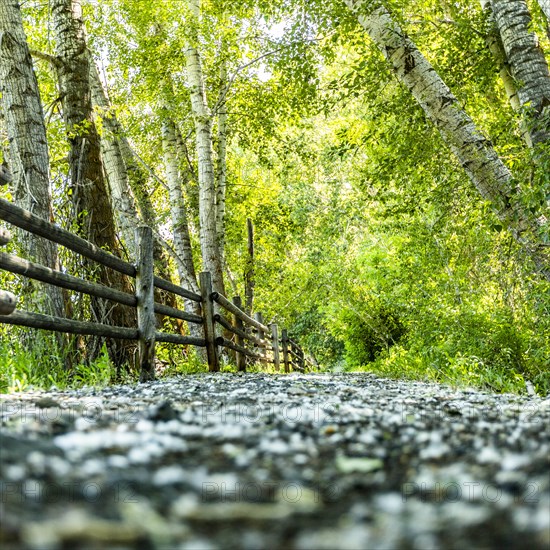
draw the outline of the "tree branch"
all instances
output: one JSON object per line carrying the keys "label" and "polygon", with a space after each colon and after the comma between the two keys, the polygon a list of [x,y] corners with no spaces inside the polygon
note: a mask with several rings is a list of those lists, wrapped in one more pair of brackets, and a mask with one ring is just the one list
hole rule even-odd
{"label": "tree branch", "polygon": [[213,113],[217,113],[221,105],[225,102],[227,95],[235,80],[239,73],[254,64],[260,61],[265,58],[270,56],[283,50],[286,47],[280,47],[279,49],[273,50],[262,55],[238,67],[234,72],[229,79],[225,88],[221,94],[219,99],[213,109]]}
{"label": "tree branch", "polygon": [[140,156],[135,150],[131,149],[132,153],[138,161],[147,170],[151,177],[166,189],[168,189],[167,185],[162,179],[158,177],[154,171]]}
{"label": "tree branch", "polygon": [[33,57],[46,61],[57,69],[61,68],[62,64],[61,60],[57,57],[53,55],[42,52],[37,50],[31,49],[30,52]]}

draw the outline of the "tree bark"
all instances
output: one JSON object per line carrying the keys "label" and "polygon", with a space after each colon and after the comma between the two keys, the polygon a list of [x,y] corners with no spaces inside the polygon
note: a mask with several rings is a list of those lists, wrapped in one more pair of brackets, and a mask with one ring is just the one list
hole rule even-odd
{"label": "tree bark", "polygon": [[524,0],[490,0],[496,25],[499,31],[503,47],[514,79],[518,89],[518,97],[521,108],[525,110],[525,117],[530,139],[530,146],[547,143],[550,138],[550,75],[548,67],[543,51],[539,46],[538,39],[530,29],[532,22],[530,13],[527,4]]}
{"label": "tree bark", "polygon": [[550,0],[538,0],[538,3],[541,9],[545,16],[547,21],[550,21]]}
{"label": "tree bark", "polygon": [[188,0],[192,19],[190,26],[192,30],[190,39],[186,47],[186,61],[191,98],[192,111],[195,124],[198,164],[200,238],[202,259],[204,269],[212,274],[212,279],[214,290],[225,294],[223,275],[223,266],[221,260],[217,232],[216,188],[214,169],[212,139],[212,116],[208,107],[200,55],[198,48],[198,29],[200,18],[200,0]]}
{"label": "tree bark", "polygon": [[[129,185],[137,203],[141,219],[144,224],[152,228],[154,236],[153,253],[156,273],[165,280],[172,281],[172,275],[169,268],[169,256],[173,256],[173,252],[159,234],[157,216],[150,195],[148,187],[148,174],[137,161],[136,156],[128,141],[120,124],[117,119],[117,124],[120,129],[118,136],[118,143],[126,166]],[[177,308],[177,299],[173,294],[165,292],[159,289],[155,289],[155,299],[159,302]],[[163,316],[158,317],[159,327],[163,322]],[[175,321],[178,330],[181,330],[181,324]]]}
{"label": "tree bark", "polygon": [[176,130],[174,122],[169,119],[164,119],[162,127],[162,137],[164,160],[169,196],[173,231],[173,238],[179,275],[182,284],[194,292],[198,292],[198,288],[192,252],[191,241],[189,232],[187,212],[182,189],[182,182],[178,164]]}
{"label": "tree bark", "polygon": [[536,217],[518,202],[511,173],[499,157],[488,139],[479,132],[471,118],[466,114],[451,91],[411,40],[407,36],[385,7],[378,2],[363,0],[344,0],[391,65],[396,76],[411,92],[427,116],[438,129],[444,141],[450,148],[483,198],[490,202],[495,212],[523,246],[546,278],[550,279],[550,264],[547,253],[538,237],[540,224]]}
{"label": "tree bark", "polygon": [[[3,0],[0,4],[0,81],[2,85],[2,99],[9,144],[15,203],[49,222],[53,220],[49,174],[49,154],[43,110],[37,81],[23,26],[22,16],[18,2],[14,0]],[[20,232],[19,241],[22,246],[25,258],[53,269],[59,269],[57,246],[53,243],[25,232]],[[65,311],[63,295],[60,289],[53,287],[45,287],[37,283],[32,286],[38,290],[38,301],[43,313],[59,316],[63,316]]]}
{"label": "tree bark", "polygon": [[93,103],[99,109],[105,131],[101,137],[101,153],[111,193],[112,206],[131,260],[135,261],[137,251],[135,241],[135,230],[140,224],[140,215],[136,205],[136,201],[129,183],[127,167],[122,152],[119,141],[122,129],[116,117],[112,114],[110,104],[102,84],[94,60],[90,57],[90,85]]}
{"label": "tree bark", "polygon": [[512,75],[511,70],[493,14],[491,4],[491,0],[480,0],[480,4],[486,15],[489,27],[486,39],[486,43],[496,62],[498,67],[500,77],[504,86],[510,104],[515,111],[519,111],[521,106],[519,100],[517,86],[515,81]]}
{"label": "tree bark", "polygon": [[[70,147],[69,154],[69,164],[72,202],[78,233],[96,245],[120,256],[111,204],[101,162],[100,141],[93,117],[89,79],[90,69],[80,0],[52,0],[51,5],[57,56],[59,60],[58,75],[63,101],[63,113]],[[112,307],[101,300],[96,299],[91,302],[92,313],[96,321],[122,326],[135,326],[135,313],[118,305]],[[122,290],[128,289],[130,282],[117,272],[104,268],[99,268],[99,278],[103,284]],[[128,360],[128,343],[112,340],[107,343],[112,362],[118,367]],[[87,264],[87,269],[91,274],[92,266]],[[99,351],[97,347],[92,352],[92,356]]]}
{"label": "tree bark", "polygon": [[[90,81],[92,102],[100,111],[105,132],[101,139],[102,158],[110,185],[113,210],[118,219],[122,234],[131,260],[135,262],[136,254],[135,229],[143,223],[153,230],[153,256],[156,273],[165,279],[171,281],[171,276],[168,266],[169,259],[162,240],[158,234],[158,225],[155,211],[147,189],[148,176],[136,161],[134,153],[114,112],[102,84],[95,64],[90,55]],[[155,301],[174,307],[178,306],[175,296],[155,288]],[[157,319],[159,326],[163,324],[165,317],[158,314]],[[176,329],[181,331],[181,322],[173,321]]]}
{"label": "tree bark", "polygon": [[[177,152],[177,145],[176,128],[174,122],[169,119],[164,119],[162,127],[162,138],[166,179],[168,187],[173,231],[173,238],[177,267],[180,280],[180,285],[196,293],[200,293],[197,281],[193,258],[186,207],[183,194]],[[185,310],[201,315],[200,305],[193,301],[185,300]],[[193,336],[202,337],[202,327],[193,323],[188,323],[189,333]]]}
{"label": "tree bark", "polygon": [[244,280],[245,284],[245,310],[250,316],[252,311],[253,306],[255,283],[255,265],[254,242],[254,229],[252,221],[249,217],[247,220],[247,252],[248,252],[245,270]]}
{"label": "tree bark", "polygon": [[226,200],[227,176],[227,123],[228,117],[226,100],[227,92],[227,68],[226,61],[223,59],[220,71],[220,93],[218,107],[217,159],[217,171],[216,175],[217,179],[216,194],[216,228],[218,247],[222,265],[225,263],[225,222]]}

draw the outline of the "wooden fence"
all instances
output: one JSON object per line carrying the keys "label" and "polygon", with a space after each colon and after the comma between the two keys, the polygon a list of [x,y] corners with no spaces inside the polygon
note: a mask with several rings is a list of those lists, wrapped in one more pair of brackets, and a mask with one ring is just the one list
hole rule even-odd
{"label": "wooden fence", "polygon": [[[264,325],[260,312],[253,318],[243,311],[240,296],[231,301],[221,294],[213,291],[210,272],[200,273],[200,295],[155,275],[153,257],[153,236],[150,228],[144,225],[136,229],[137,259],[135,266],[127,262],[62,228],[46,221],[4,199],[0,199],[0,219],[14,226],[62,246],[98,264],[116,271],[135,280],[135,294],[125,292],[94,282],[85,280],[15,256],[0,252],[0,269],[61,288],[108,300],[137,310],[137,327],[114,326],[96,322],[88,322],[25,311],[16,310],[16,297],[10,292],[0,290],[0,323],[66,333],[138,341],[140,381],[154,380],[155,346],[157,342],[178,345],[188,345],[206,348],[209,370],[216,373],[220,368],[220,348],[228,348],[235,352],[238,371],[246,371],[247,359],[265,365],[272,363],[277,371],[306,370],[305,354],[298,344],[283,329],[280,334],[277,324]],[[203,338],[157,331],[156,314],[203,326]],[[156,302],[153,295],[156,288],[198,304],[201,314],[196,314]],[[12,238],[6,229],[0,229],[0,246],[7,244]],[[215,310],[227,312],[223,316]]]}

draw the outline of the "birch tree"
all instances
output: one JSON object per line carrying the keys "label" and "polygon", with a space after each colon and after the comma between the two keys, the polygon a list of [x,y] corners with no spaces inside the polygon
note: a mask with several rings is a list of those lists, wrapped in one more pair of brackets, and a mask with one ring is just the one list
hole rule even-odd
{"label": "birch tree", "polygon": [[212,123],[213,119],[208,104],[199,48],[200,0],[188,0],[189,26],[189,35],[185,53],[189,87],[191,96],[191,106],[195,124],[197,156],[198,160],[200,239],[201,249],[204,269],[211,272],[214,289],[225,294],[223,276],[223,268],[218,239],[217,226],[218,217],[216,203],[216,185],[213,154]]}
{"label": "birch tree", "polygon": [[90,71],[90,83],[92,102],[99,110],[104,128],[104,132],[100,139],[102,158],[110,188],[113,210],[117,218],[120,229],[131,260],[137,257],[135,243],[134,230],[140,223],[140,215],[137,208],[136,201],[129,183],[128,172],[119,141],[121,129],[117,119],[111,112],[110,104],[102,84],[94,60],[90,57],[89,63]]}
{"label": "birch tree", "polygon": [[[501,40],[500,34],[495,22],[490,0],[481,0],[480,4],[486,15],[488,24],[488,30],[486,39],[487,45],[496,62],[501,80],[506,92],[510,104],[515,111],[520,111],[521,105],[518,96],[517,84],[513,77],[509,62]],[[530,143],[531,141],[528,132],[524,138]]]}
{"label": "birch tree", "polygon": [[[57,58],[57,71],[62,97],[63,114],[69,143],[69,166],[73,209],[78,232],[96,245],[118,255],[120,251],[116,235],[112,208],[101,162],[100,140],[93,118],[89,78],[90,72],[89,59],[82,17],[82,8],[80,0],[53,0],[51,5]],[[103,300],[93,299],[92,312],[96,320],[126,326],[134,323],[132,313],[117,304],[111,308]],[[123,276],[102,266],[99,271],[99,278],[106,285],[125,290],[127,283]],[[125,343],[112,341],[108,343],[111,359],[119,367],[127,359]]]}
{"label": "birch tree", "polygon": [[167,117],[162,123],[162,137],[164,161],[169,195],[171,216],[172,220],[174,246],[177,257],[177,265],[182,285],[196,292],[198,291],[197,281],[193,259],[186,208],[182,188],[177,152],[177,143],[175,123]]}
{"label": "birch tree", "polygon": [[538,0],[538,3],[548,22],[549,20],[550,22],[550,0]]}
{"label": "birch tree", "polygon": [[539,239],[540,223],[536,216],[521,205],[516,196],[516,190],[511,173],[501,160],[488,139],[479,131],[471,118],[462,108],[452,92],[382,3],[363,0],[345,0],[346,4],[357,17],[360,23],[383,54],[399,80],[408,88],[427,116],[438,129],[444,141],[450,148],[483,198],[490,202],[496,214],[512,232],[515,237],[525,248],[545,277],[550,278],[550,264],[547,253]]}
{"label": "birch tree", "polygon": [[[229,89],[226,60],[222,58],[220,70],[220,92],[217,107],[217,119],[218,123],[217,140],[217,171],[216,176],[217,180],[216,189],[216,229],[219,252],[223,266],[225,262],[225,222],[226,202],[227,180],[227,139],[228,125],[227,96]],[[221,55],[224,55],[222,50]]]}
{"label": "birch tree", "polygon": [[532,21],[527,3],[523,0],[490,0],[495,23],[499,33],[511,74],[517,87],[517,94],[520,106],[524,113],[528,134],[527,140],[530,146],[534,146],[548,142],[550,135],[550,75],[547,62],[537,37],[531,29]]}
{"label": "birch tree", "polygon": [[[199,293],[193,257],[186,206],[182,189],[183,185],[177,152],[177,139],[175,123],[167,117],[163,122],[162,129],[162,139],[164,160],[169,196],[176,264],[181,285],[197,293]],[[201,315],[200,305],[190,300],[185,300],[185,310]],[[188,323],[189,332],[194,336],[202,337],[202,327],[193,323]]]}
{"label": "birch tree", "polygon": [[[53,220],[49,170],[49,155],[44,116],[38,85],[23,25],[22,14],[17,0],[5,0],[0,3],[0,81],[2,85],[2,101],[10,148],[10,167],[13,174],[14,199],[17,204],[48,221]],[[59,269],[57,248],[54,243],[22,231],[19,238],[25,258],[55,269]],[[45,313],[63,316],[64,306],[62,292],[55,287],[38,286],[41,296],[39,300],[46,309]]]}
{"label": "birch tree", "polygon": [[[170,280],[171,276],[168,267],[169,258],[167,250],[172,254],[172,250],[159,233],[157,216],[149,195],[147,182],[148,176],[138,162],[122,126],[113,110],[100,78],[95,64],[90,57],[90,81],[93,105],[99,110],[104,130],[101,140],[103,160],[111,192],[113,210],[117,216],[122,233],[129,251],[130,259],[136,258],[134,229],[140,224],[144,224],[152,228],[154,237],[153,254],[156,272],[164,279]],[[160,289],[155,289],[156,300],[171,306],[176,306],[176,299],[171,295],[166,296]]]}

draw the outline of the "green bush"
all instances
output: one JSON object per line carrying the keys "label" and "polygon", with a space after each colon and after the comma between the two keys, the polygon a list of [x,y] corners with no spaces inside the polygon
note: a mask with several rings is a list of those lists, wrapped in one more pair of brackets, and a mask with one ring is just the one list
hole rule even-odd
{"label": "green bush", "polygon": [[376,360],[382,352],[386,352],[393,346],[397,344],[406,333],[406,329],[395,312],[390,310],[387,306],[368,300],[360,312],[347,309],[342,310],[335,322],[335,329],[339,337],[343,340],[345,348],[345,359],[349,367],[355,367],[368,364]]}

